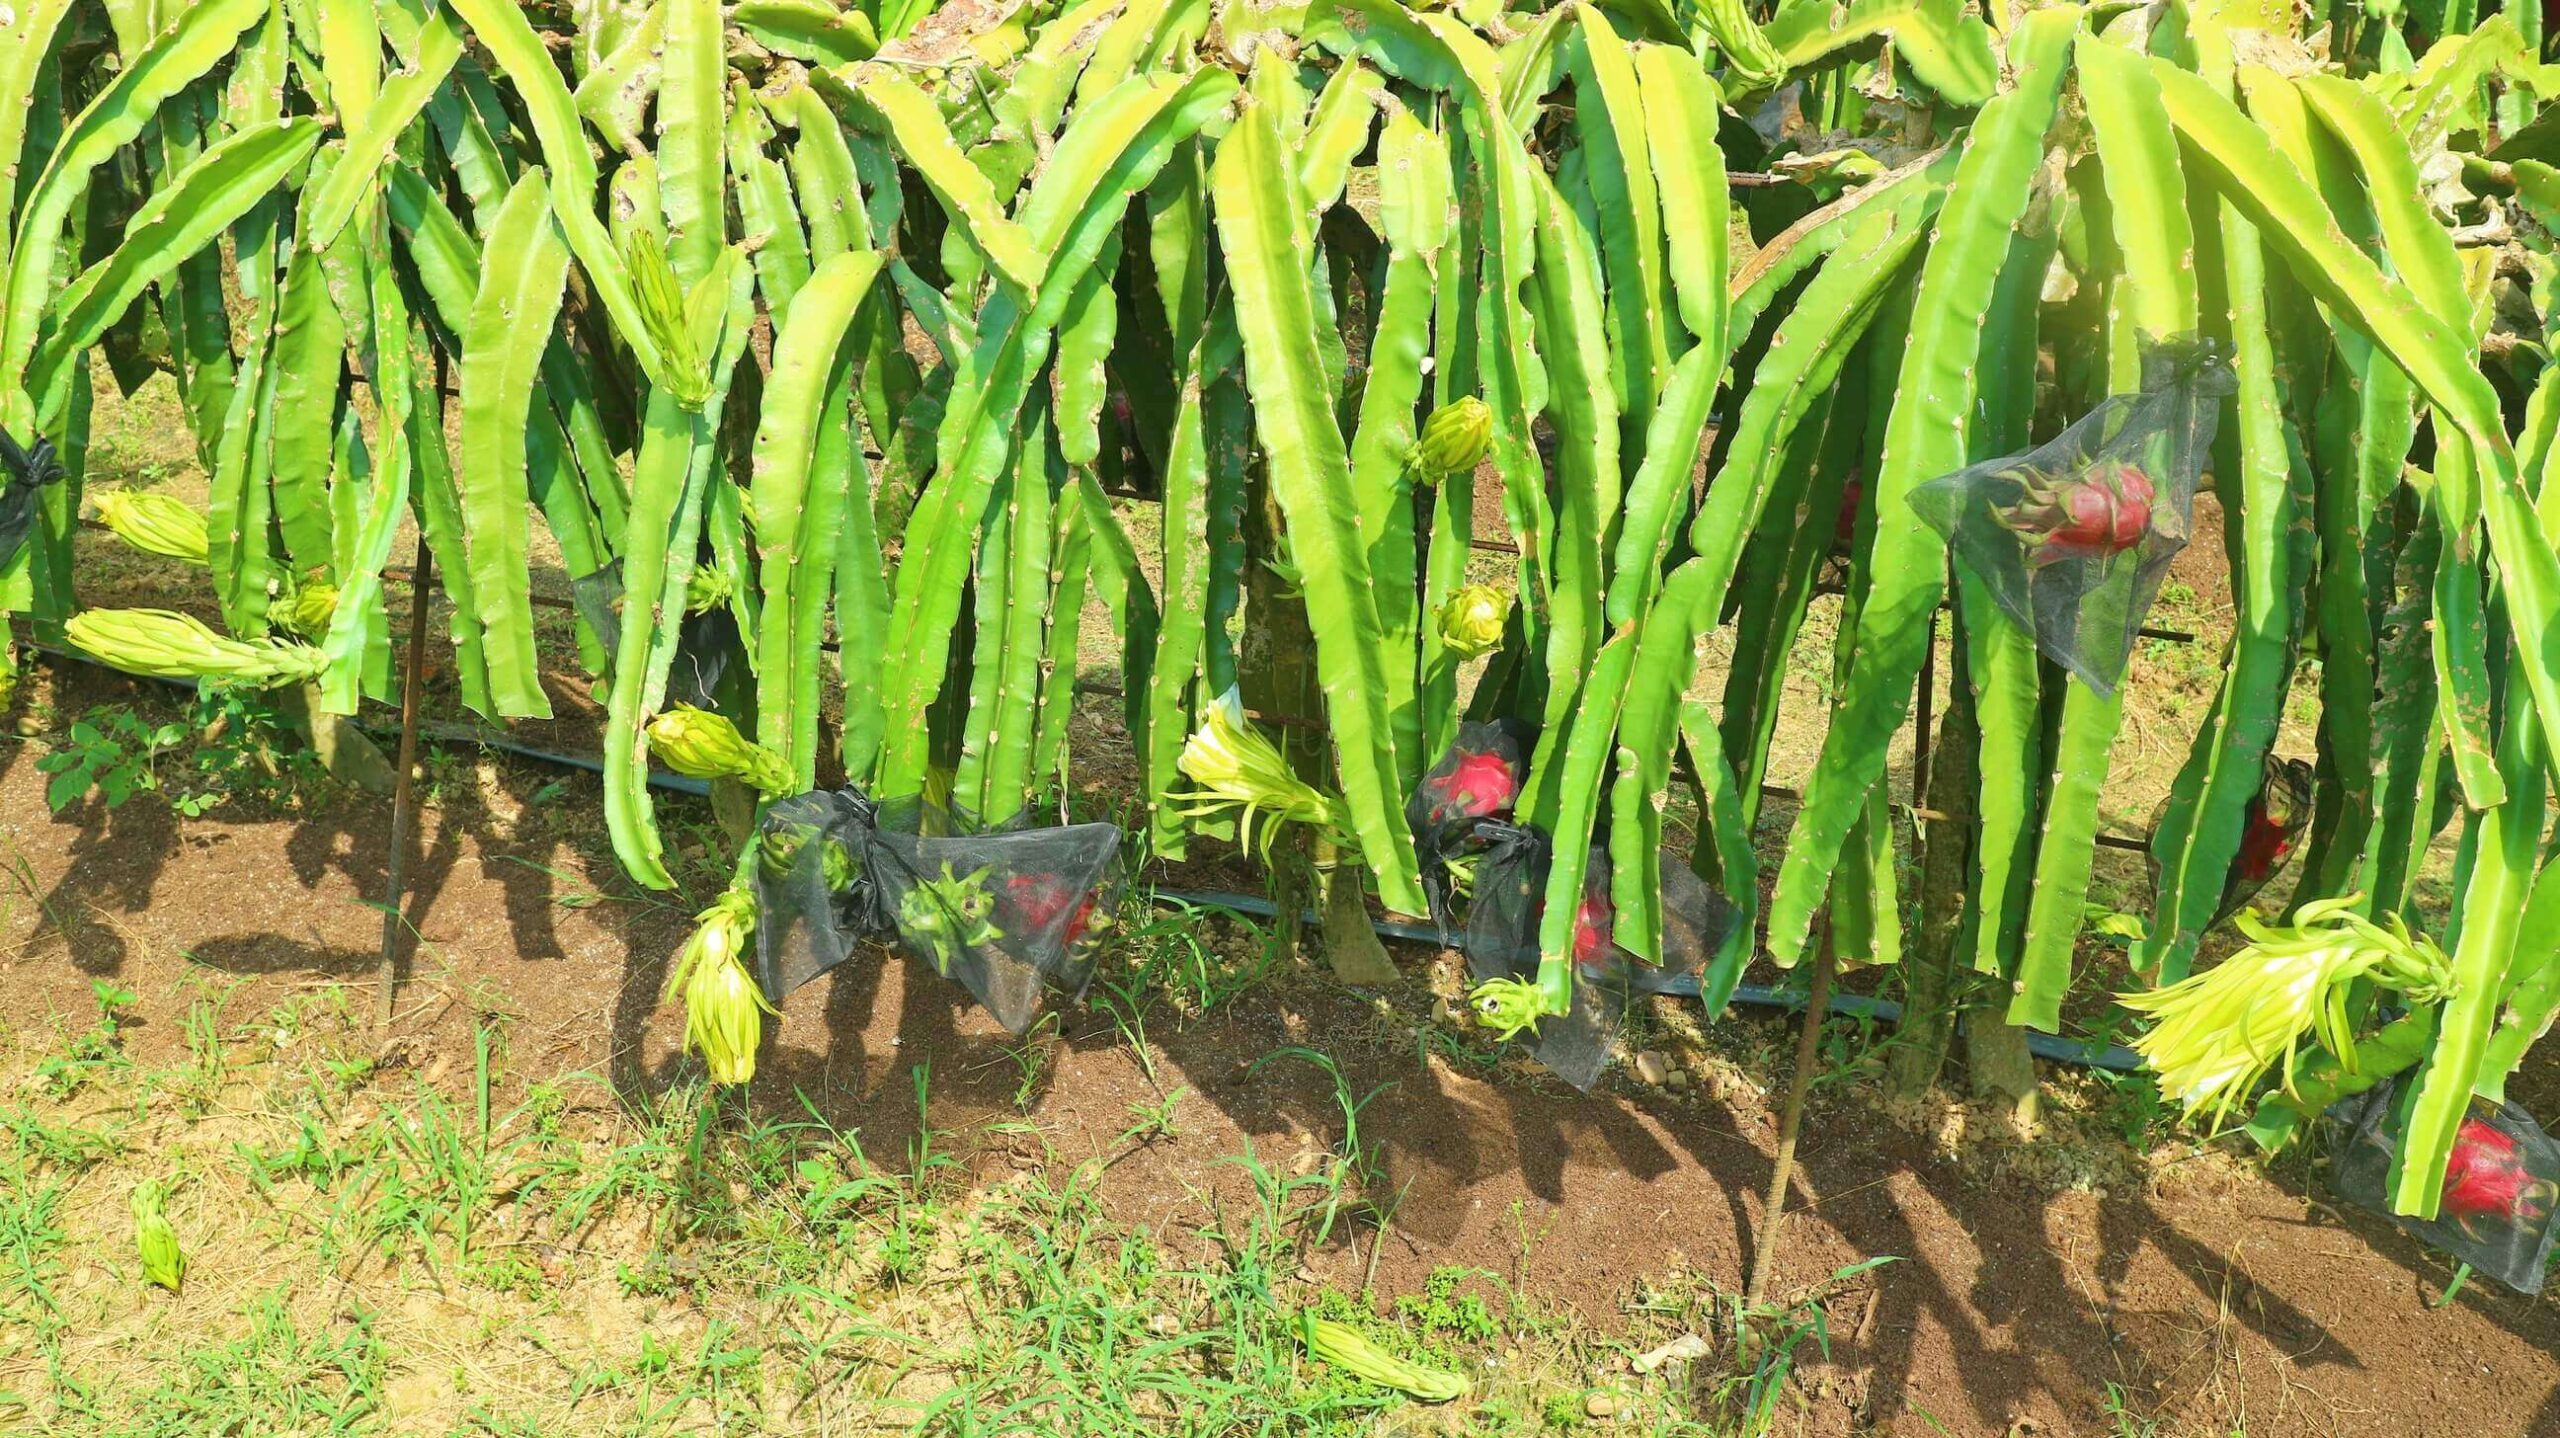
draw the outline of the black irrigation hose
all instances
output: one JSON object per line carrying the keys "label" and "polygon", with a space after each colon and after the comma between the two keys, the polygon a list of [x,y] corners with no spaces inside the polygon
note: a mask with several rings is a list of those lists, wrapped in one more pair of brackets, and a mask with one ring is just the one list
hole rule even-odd
{"label": "black irrigation hose", "polygon": [[[2026,1038],[2031,1053],[2046,1060],[2115,1072],[2131,1072],[2143,1067],[2140,1057],[2122,1045],[2085,1043],[2030,1031]],[[1279,909],[1266,898],[1227,891],[1195,891],[1156,889],[1152,895],[1157,902],[1240,913],[1261,918],[1276,918]],[[1903,1009],[1890,1000],[1835,992],[1828,1001],[1827,1012],[1898,1024]],[[1743,983],[1733,993],[1732,1002],[1787,1011],[1802,1010],[1807,997],[1801,992]],[[1389,920],[1372,920],[1372,928],[1383,938],[1442,946],[1444,936],[1436,927]],[[1701,988],[1693,975],[1665,980],[1649,992],[1696,998]],[[1310,927],[1321,921],[1311,909],[1303,917]]]}
{"label": "black irrigation hose", "polygon": [[[602,764],[597,758],[544,749],[461,725],[423,725],[420,736],[442,743],[461,743],[557,766],[601,774]],[[2131,1072],[2143,1067],[2138,1055],[2118,1044],[2097,1045],[2030,1031],[2026,1039],[2031,1054],[2050,1061],[2114,1072]],[[1276,917],[1279,909],[1268,899],[1229,891],[1156,889],[1151,896],[1159,903],[1221,910],[1265,919]],[[1827,1004],[1829,1013],[1899,1023],[1902,1006],[1890,1000],[1835,993]],[[1732,1002],[1785,1011],[1802,1009],[1804,994],[1746,983],[1735,988]],[[1371,926],[1382,938],[1441,946],[1444,937],[1436,927],[1374,918]],[[710,792],[707,782],[652,768],[648,782],[654,787],[702,798]],[[1667,980],[1655,992],[1676,996],[1697,997],[1700,988],[1694,976]],[[103,668],[88,657],[51,646],[34,646],[50,656]],[[396,728],[356,720],[356,727],[377,734],[396,734]],[[191,681],[163,680],[173,687],[193,689]],[[1319,916],[1310,909],[1303,920],[1311,926],[1320,923]]]}

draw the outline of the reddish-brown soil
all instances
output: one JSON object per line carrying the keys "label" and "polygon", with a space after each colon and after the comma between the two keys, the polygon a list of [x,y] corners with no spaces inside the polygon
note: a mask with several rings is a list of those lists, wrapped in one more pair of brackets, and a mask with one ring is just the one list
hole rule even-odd
{"label": "reddish-brown soil", "polygon": [[[2435,1310],[2447,1267],[2378,1219],[2306,1198],[2298,1166],[2275,1179],[2219,1150],[2088,1158],[2058,1147],[1945,1141],[1946,1112],[1889,1120],[1867,1089],[1838,1085],[1816,1096],[1777,1288],[1791,1290],[1874,1254],[1900,1259],[1828,1306],[1834,1358],[1805,1368],[1808,1433],[2113,1434],[2108,1386],[2167,1433],[2474,1437],[2560,1433],[2560,1312],[2476,1282]],[[1252,1062],[1292,1042],[1331,1052],[1355,1095],[1378,1090],[1359,1123],[1383,1154],[1383,1194],[1403,1193],[1376,1265],[1381,1288],[1402,1291],[1442,1264],[1480,1265],[1609,1326],[1642,1284],[1690,1275],[1739,1289],[1775,1142],[1765,1056],[1784,1046],[1777,1020],[1744,1016],[1708,1029],[1734,1060],[1677,1092],[1618,1079],[1588,1097],[1513,1065],[1451,1061],[1426,1042],[1440,957],[1404,947],[1409,983],[1384,996],[1348,991],[1301,966],[1203,1019],[1160,1006],[1145,1022],[1162,1088],[1186,1090],[1177,1136],[1135,1150],[1108,1169],[1106,1199],[1132,1221],[1196,1213],[1198,1191],[1238,1192],[1245,1145],[1280,1168],[1343,1137],[1331,1079],[1310,1064]],[[180,1015],[208,976],[239,976],[248,1006],[295,986],[368,977],[380,937],[388,803],[348,794],[294,819],[181,820],[155,798],[47,816],[36,737],[0,737],[0,967],[10,1028],[84,1020],[93,976],[139,992],[137,1045],[177,1047]],[[634,897],[602,846],[592,779],[462,752],[439,759],[404,914],[419,936],[394,1031],[411,1058],[468,1049],[475,1012],[512,1011],[512,1063],[524,1076],[590,1070],[635,1093],[676,1072],[677,1015],[655,1003],[666,965],[688,925],[684,901]],[[799,1112],[797,1091],[884,1163],[905,1152],[916,1123],[911,1068],[931,1064],[932,1122],[986,1171],[1123,1150],[1132,1105],[1158,1096],[1121,1027],[1095,1006],[1064,1013],[1025,1099],[1020,1047],[933,977],[894,961],[859,965],[794,995],[751,1098],[777,1115]],[[64,691],[39,695],[40,714],[142,694],[89,671],[57,672]],[[1365,1236],[1318,1259],[1354,1285],[1373,1260]],[[989,1131],[989,1121],[1026,1119],[1046,1136]]]}

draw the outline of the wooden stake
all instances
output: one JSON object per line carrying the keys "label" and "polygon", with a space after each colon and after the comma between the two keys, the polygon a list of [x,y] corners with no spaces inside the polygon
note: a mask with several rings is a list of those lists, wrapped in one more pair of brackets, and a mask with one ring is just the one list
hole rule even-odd
{"label": "wooden stake", "polygon": [[1739,1336],[1747,1336],[1748,1324],[1765,1302],[1773,1269],[1800,1129],[1837,961],[1827,912],[1818,939],[1817,952],[1787,1095],[1781,1117],[1778,1145],[1742,1309],[1736,1324]]}
{"label": "wooden stake", "polygon": [[423,666],[432,591],[432,557],[422,533],[416,549],[409,632],[401,692],[401,724],[393,799],[387,890],[383,905],[383,935],[378,970],[376,1027],[387,1031],[394,1013],[400,933],[404,925],[402,907],[414,803],[414,785]]}

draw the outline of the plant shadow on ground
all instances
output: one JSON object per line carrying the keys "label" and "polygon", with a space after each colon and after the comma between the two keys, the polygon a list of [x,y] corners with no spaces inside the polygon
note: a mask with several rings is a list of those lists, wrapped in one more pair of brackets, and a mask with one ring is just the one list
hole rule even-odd
{"label": "plant shadow on ground", "polygon": [[[987,1133],[991,1173],[1024,1160],[1003,1135],[1018,1120],[1039,1124],[1049,1153],[1104,1159],[1107,1203],[1144,1212],[1155,1192],[1231,1187],[1213,1155],[1245,1144],[1273,1154],[1344,1146],[1343,1094],[1356,1095],[1372,1209],[1309,1255],[1320,1273],[1407,1290],[1437,1262],[1494,1262],[1513,1283],[1542,1284],[1588,1313],[1610,1313],[1668,1266],[1694,1285],[1744,1272],[1769,1161],[1769,1106],[1753,1096],[1714,1102],[1625,1082],[1588,1097],[1531,1073],[1428,1017],[1428,989],[1356,993],[1308,975],[1257,992],[1251,1005],[1199,1014],[1161,995],[1155,1022],[1129,1024],[1123,995],[1105,994],[1046,1038],[1035,1069],[1008,1059],[1012,1042],[891,959],[830,989],[823,1024],[787,1023],[753,1101],[767,1112],[809,1103],[887,1154],[913,1141],[913,1112],[894,1101],[914,1061],[933,1055],[937,1124]],[[2359,1400],[2326,1396],[2337,1373],[2388,1388],[2392,1327],[2317,1304],[2324,1259],[2293,1250],[2332,1248],[2343,1231],[2379,1253],[2366,1265],[2403,1274],[2383,1291],[2415,1311],[2436,1263],[2380,1219],[2304,1206],[2213,1147],[2114,1154],[2115,1178],[2061,1175],[2037,1144],[1995,1140],[1952,1154],[1876,1111],[1877,1095],[1850,1084],[1818,1098],[1795,1195],[1780,1289],[1873,1255],[1920,1255],[1841,1296],[1822,1394],[1856,1431],[1889,1431],[1897,1413],[1932,1413],[1964,1432],[2003,1432],[2022,1418],[2071,1431],[2116,1410],[2184,1423],[2256,1412],[2254,1432],[2313,1432]],[[1108,1116],[1174,1088],[1216,1112],[1176,1143],[1113,1146]],[[2477,1316],[2539,1347],[2560,1336],[2547,1306],[2484,1296]],[[1329,1068],[1254,1061],[1321,1034]],[[2518,1412],[2555,1403],[2546,1375]],[[2300,1193],[2308,1175],[2294,1164],[2285,1185]],[[2156,1100],[2133,1121],[2156,1124]]]}
{"label": "plant shadow on ground", "polygon": [[[155,1067],[126,1054],[117,1016],[134,998],[102,989],[91,1032],[19,1030],[0,1077],[0,1418],[59,1434],[840,1432],[850,1426],[934,1433],[1449,1432],[1538,1433],[1605,1408],[1641,1432],[1701,1435],[1675,1382],[1624,1377],[1625,1347],[1484,1273],[1437,1272],[1391,1315],[1305,1282],[1297,1267],[1329,1185],[1235,1156],[1249,1192],[1160,1228],[1114,1220],[1100,1199],[1099,1164],[1056,1156],[997,1185],[970,1182],[948,1136],[925,1129],[897,1168],[874,1166],[859,1141],[806,1117],[767,1120],[690,1082],[626,1107],[590,1078],[509,1078],[527,1021],[479,1019],[460,1073],[394,1073],[373,1062],[361,991],[331,984],[296,991],[264,1014],[239,1001],[179,1068]],[[1304,1305],[1358,1326],[1395,1355],[1468,1373],[1473,1391],[1462,1409],[1427,1409],[1305,1354],[1292,1315]],[[188,1263],[175,1292],[144,1287],[132,1262],[125,1196],[139,1183],[163,1184]]]}

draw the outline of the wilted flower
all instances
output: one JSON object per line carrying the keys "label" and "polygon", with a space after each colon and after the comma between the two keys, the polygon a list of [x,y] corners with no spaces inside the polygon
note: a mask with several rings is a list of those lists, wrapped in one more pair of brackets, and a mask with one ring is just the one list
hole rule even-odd
{"label": "wilted flower", "polygon": [[736,778],[769,795],[786,793],[794,784],[789,769],[778,754],[745,738],[731,721],[715,712],[678,704],[658,714],[645,728],[653,754],[672,771],[697,779]]}
{"label": "wilted flower", "polygon": [[93,499],[101,523],[132,547],[146,552],[197,564],[208,564],[209,542],[205,518],[185,502],[164,494],[116,490],[96,492]]}
{"label": "wilted flower", "polygon": [[1410,464],[1427,481],[1433,483],[1476,470],[1490,448],[1492,411],[1480,398],[1466,395],[1436,409],[1427,419],[1410,454]]}
{"label": "wilted flower", "polygon": [[179,1290],[187,1263],[174,1227],[165,1215],[163,1186],[159,1182],[146,1180],[135,1188],[129,1203],[135,1219],[136,1246],[146,1281],[174,1292]]}
{"label": "wilted flower", "polygon": [[2139,545],[2150,531],[2155,491],[2151,478],[2137,466],[2121,462],[2102,462],[2074,477],[2057,481],[2030,468],[2016,472],[2023,489],[2019,500],[1994,515],[2031,547],[2029,566],[2038,567],[2068,559],[2102,559]]}
{"label": "wilted flower", "polygon": [[685,1048],[703,1054],[713,1083],[724,1085],[745,1084],[753,1078],[761,1035],[761,1014],[772,1011],[742,960],[757,919],[753,898],[747,890],[733,888],[697,917],[697,929],[680,954],[669,982],[669,993],[682,993],[686,1014]]}
{"label": "wilted flower", "polygon": [[2289,1091],[2297,1044],[2308,1033],[2353,1071],[2354,1038],[2344,1003],[2350,981],[2366,975],[2423,1003],[2443,997],[2451,983],[2450,963],[2435,943],[2410,933],[2396,918],[2388,930],[2351,911],[2362,896],[2352,895],[2306,903],[2296,926],[2277,929],[2244,912],[2236,920],[2253,942],[2216,967],[2165,988],[2117,995],[2127,1008],[2156,1015],[2159,1023],[2133,1044],[2157,1072],[2163,1093],[2192,1112],[2209,1108],[2216,1122],[2281,1058]]}
{"label": "wilted flower", "polygon": [[1346,826],[1340,802],[1298,778],[1275,746],[1245,721],[1241,707],[1231,695],[1207,706],[1201,728],[1190,736],[1177,762],[1181,772],[1203,787],[1199,790],[1171,797],[1204,801],[1186,813],[1208,812],[1223,804],[1241,805],[1238,842],[1250,845],[1255,815],[1263,814],[1273,821],[1262,830],[1266,854],[1275,823],[1291,821],[1340,829]]}
{"label": "wilted flower", "polygon": [[1300,1336],[1311,1355],[1363,1381],[1403,1392],[1428,1403],[1447,1403],[1465,1395],[1469,1386],[1461,1374],[1426,1368],[1388,1353],[1350,1325],[1316,1316],[1312,1311],[1302,1311],[1298,1319]]}
{"label": "wilted flower", "polygon": [[1436,620],[1443,647],[1461,659],[1471,659],[1491,652],[1500,646],[1510,608],[1510,598],[1490,585],[1468,584],[1454,591],[1437,611]]}
{"label": "wilted flower", "polygon": [[75,647],[119,670],[158,677],[196,680],[207,679],[265,686],[313,679],[326,668],[326,656],[317,648],[271,640],[243,641],[221,635],[188,615],[157,609],[89,609],[73,616],[64,627]]}

